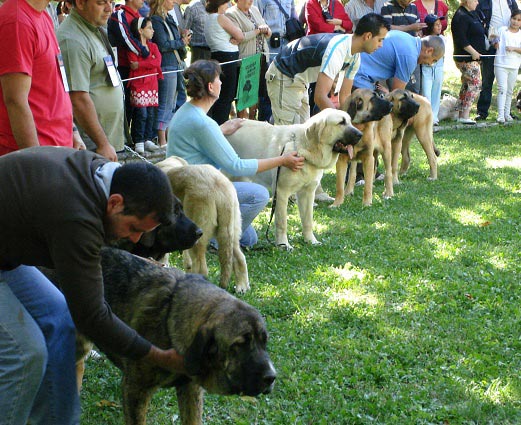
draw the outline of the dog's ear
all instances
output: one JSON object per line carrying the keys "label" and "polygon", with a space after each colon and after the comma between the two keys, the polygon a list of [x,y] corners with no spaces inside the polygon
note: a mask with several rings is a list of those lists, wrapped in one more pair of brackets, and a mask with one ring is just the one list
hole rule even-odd
{"label": "dog's ear", "polygon": [[207,327],[202,327],[197,332],[191,344],[185,354],[184,364],[188,375],[191,376],[204,375],[209,365],[209,361],[217,352],[217,347],[213,332]]}
{"label": "dog's ear", "polygon": [[347,106],[346,111],[349,115],[351,118],[351,120],[355,120],[356,113],[358,108],[357,103],[357,99],[353,97],[350,101]]}

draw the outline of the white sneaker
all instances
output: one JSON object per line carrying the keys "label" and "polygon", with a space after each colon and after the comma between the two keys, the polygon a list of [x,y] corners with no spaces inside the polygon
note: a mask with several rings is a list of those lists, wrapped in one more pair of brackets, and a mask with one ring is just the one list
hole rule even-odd
{"label": "white sneaker", "polygon": [[144,142],[139,142],[135,144],[135,149],[136,153],[141,154],[141,155],[145,153],[145,146]]}
{"label": "white sneaker", "polygon": [[506,114],[505,116],[505,120],[506,122],[510,122],[514,121],[513,117],[509,114]]}
{"label": "white sneaker", "polygon": [[505,122],[505,118],[502,117],[498,117],[496,121],[500,124],[504,124]]}
{"label": "white sneaker", "polygon": [[316,194],[314,198],[315,201],[318,202],[332,202],[335,200],[325,192],[321,192],[323,193]]}
{"label": "white sneaker", "polygon": [[156,151],[160,149],[156,144],[149,140],[148,140],[144,142],[144,147],[146,151],[152,152]]}

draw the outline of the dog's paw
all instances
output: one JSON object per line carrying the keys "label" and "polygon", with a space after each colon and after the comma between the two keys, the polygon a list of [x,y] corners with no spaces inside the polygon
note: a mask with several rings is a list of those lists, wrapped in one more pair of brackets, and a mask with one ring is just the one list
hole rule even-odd
{"label": "dog's paw", "polygon": [[241,295],[246,293],[250,288],[250,286],[248,282],[245,284],[237,285],[235,289],[237,293],[237,294],[241,294]]}
{"label": "dog's paw", "polygon": [[280,250],[291,251],[293,250],[293,247],[288,243],[280,243],[275,246]]}

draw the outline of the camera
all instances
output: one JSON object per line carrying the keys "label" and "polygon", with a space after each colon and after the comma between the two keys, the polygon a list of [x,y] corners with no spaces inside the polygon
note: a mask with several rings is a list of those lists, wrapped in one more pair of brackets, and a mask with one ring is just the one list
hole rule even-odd
{"label": "camera", "polygon": [[327,11],[322,11],[322,15],[326,21],[329,20],[333,19],[333,16]]}
{"label": "camera", "polygon": [[270,38],[270,42],[269,40],[270,45],[272,48],[276,48],[280,47],[281,41],[281,37],[279,32],[273,32]]}

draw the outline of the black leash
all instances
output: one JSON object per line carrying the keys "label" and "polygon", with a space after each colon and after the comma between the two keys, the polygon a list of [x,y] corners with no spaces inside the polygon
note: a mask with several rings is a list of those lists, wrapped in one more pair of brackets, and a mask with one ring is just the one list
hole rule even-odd
{"label": "black leash", "polygon": [[[278,183],[281,167],[280,165],[277,169],[275,184],[271,210],[270,217],[265,234],[267,241],[275,246],[274,240],[273,242],[269,237],[269,231],[273,218],[277,201],[277,191]],[[295,133],[291,133],[291,141],[293,141],[294,150],[297,150],[296,145],[296,138]],[[285,143],[279,156],[282,156],[284,153],[286,145]]]}
{"label": "black leash", "polygon": [[[268,242],[272,244],[275,242],[271,240],[269,236],[269,230],[274,216],[277,199],[277,189],[280,172],[282,166],[279,166],[277,169],[275,184],[274,192],[272,201],[272,205],[270,214],[270,218],[266,229],[265,236]],[[285,145],[284,145],[281,152],[280,156],[282,156],[285,150]]]}

